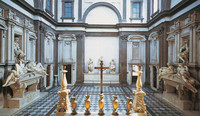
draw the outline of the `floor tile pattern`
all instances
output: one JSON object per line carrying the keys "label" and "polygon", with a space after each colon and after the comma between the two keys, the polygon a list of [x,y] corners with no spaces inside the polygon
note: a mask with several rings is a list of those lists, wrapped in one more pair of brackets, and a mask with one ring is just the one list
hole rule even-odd
{"label": "floor tile pattern", "polygon": [[[46,97],[44,97],[40,99],[39,100],[14,114],[14,116],[41,116],[48,115],[55,116],[56,111],[57,111],[56,107],[55,107],[58,101],[59,95],[58,97],[57,92],[62,89],[60,87],[56,87],[52,89],[51,89]],[[112,104],[113,96],[113,95],[117,94],[119,103],[118,110],[123,116],[126,112],[126,106],[127,98],[128,96],[134,99],[134,94],[133,96],[132,91],[136,89],[136,88],[132,86],[124,87],[116,86],[118,87],[104,86],[103,89],[105,103],[104,108],[104,112],[107,114],[111,114],[113,110]],[[90,111],[91,113],[100,111],[99,110],[98,104],[100,87],[98,86],[78,86],[74,87],[70,86],[67,88],[70,89],[72,93],[68,94],[70,99],[72,95],[77,97],[76,99],[78,103],[77,108],[77,112],[84,112],[85,110],[84,99],[85,101],[85,95],[88,94],[90,95],[91,104]],[[157,116],[182,116],[184,115],[180,112],[176,110],[165,102],[159,99],[154,96],[154,91],[148,88],[143,87],[143,91],[147,92],[147,96],[145,96],[145,102],[147,106],[147,112],[148,116],[152,116],[150,115]]]}

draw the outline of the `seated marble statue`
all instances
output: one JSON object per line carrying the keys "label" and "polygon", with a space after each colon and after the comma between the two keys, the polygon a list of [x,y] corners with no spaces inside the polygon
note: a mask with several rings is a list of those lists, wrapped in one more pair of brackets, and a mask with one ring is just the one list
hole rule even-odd
{"label": "seated marble statue", "polygon": [[[103,61],[103,57],[104,56],[101,56],[98,61],[99,65],[101,65],[101,61]],[[103,63],[104,63],[105,62],[103,62]]]}
{"label": "seated marble statue", "polygon": [[174,68],[171,63],[167,63],[168,67],[162,67],[159,69],[159,73],[158,77],[160,80],[160,77],[164,75],[171,74],[175,73]]}
{"label": "seated marble statue", "polygon": [[181,47],[179,52],[178,57],[183,63],[187,63],[188,61],[189,49],[186,43],[185,45]]}
{"label": "seated marble statue", "polygon": [[93,62],[91,58],[89,58],[88,65],[88,73],[93,73],[94,65],[93,67]]}
{"label": "seated marble statue", "polygon": [[42,65],[41,63],[36,64],[34,61],[29,61],[27,65],[26,64],[27,71],[31,72],[35,72],[40,74],[47,75],[46,70]]}
{"label": "seated marble statue", "polygon": [[25,65],[21,62],[23,61],[19,61],[19,64],[15,64],[15,70],[11,70],[8,77],[7,77],[6,81],[3,86],[3,87],[8,86],[15,83],[17,80],[18,79],[22,78],[24,74],[28,73],[27,72],[26,69],[27,68],[23,66]]}
{"label": "seated marble statue", "polygon": [[183,63],[179,63],[178,66],[177,71],[177,75],[181,77],[179,78],[182,79],[184,83],[184,85],[194,93],[197,93],[198,91],[195,87],[195,85],[199,85],[200,83],[195,79],[191,77],[187,66],[183,66]]}
{"label": "seated marble statue", "polygon": [[109,70],[110,68],[110,73],[117,73],[115,72],[116,70],[116,64],[113,58],[112,61],[110,63]]}
{"label": "seated marble statue", "polygon": [[18,60],[24,59],[25,55],[24,53],[20,48],[18,43],[19,39],[17,36],[14,41],[14,52],[17,59],[15,60],[20,59]]}
{"label": "seated marble statue", "polygon": [[[103,67],[105,67],[105,63],[103,59],[103,56],[101,56],[98,61],[98,65],[101,66],[101,61],[103,61]],[[103,73],[106,73],[106,71],[107,70],[103,69]],[[99,72],[100,74],[100,69]]]}

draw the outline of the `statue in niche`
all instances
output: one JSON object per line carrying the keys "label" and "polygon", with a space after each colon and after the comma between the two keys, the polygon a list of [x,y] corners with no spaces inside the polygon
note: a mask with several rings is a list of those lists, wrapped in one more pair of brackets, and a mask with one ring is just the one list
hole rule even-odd
{"label": "statue in niche", "polygon": [[93,73],[94,65],[93,67],[93,62],[91,58],[89,58],[88,65],[88,73]]}
{"label": "statue in niche", "polygon": [[25,55],[24,52],[20,49],[19,42],[18,44],[19,39],[17,36],[14,40],[14,49],[15,57],[16,61],[20,60],[24,60]]}
{"label": "statue in niche", "polygon": [[198,91],[195,87],[195,85],[199,85],[200,83],[195,79],[190,76],[189,70],[187,66],[183,66],[183,63],[179,63],[178,66],[177,71],[177,75],[181,77],[179,78],[184,81],[184,85],[194,93],[197,93]]}
{"label": "statue in niche", "polygon": [[39,74],[46,75],[47,75],[46,70],[42,65],[41,63],[36,64],[34,61],[29,61],[27,65],[26,66],[28,72],[35,72]]}
{"label": "statue in niche", "polygon": [[175,73],[174,68],[171,63],[167,63],[168,67],[161,67],[159,70],[159,74],[158,77],[160,81],[160,77],[164,75],[171,74]]}
{"label": "statue in niche", "polygon": [[25,77],[21,75],[25,75],[23,74],[27,73],[26,67],[24,66],[23,61],[19,61],[19,64],[15,64],[15,70],[11,70],[8,77],[7,77],[6,81],[3,86],[3,87],[8,86],[15,83],[17,80],[18,79]]}
{"label": "statue in niche", "polygon": [[188,58],[189,53],[189,49],[186,43],[185,45],[181,47],[179,52],[178,57],[183,63],[188,63],[188,62],[189,56]]}
{"label": "statue in niche", "polygon": [[115,74],[116,72],[116,64],[113,58],[112,61],[110,63],[109,70],[110,68],[110,73]]}
{"label": "statue in niche", "polygon": [[[103,56],[101,56],[98,61],[98,62],[99,67],[102,60],[103,62],[103,67],[105,67],[105,63],[103,59]],[[107,70],[103,69],[103,73],[106,73],[106,71]],[[100,69],[99,72],[100,74]]]}

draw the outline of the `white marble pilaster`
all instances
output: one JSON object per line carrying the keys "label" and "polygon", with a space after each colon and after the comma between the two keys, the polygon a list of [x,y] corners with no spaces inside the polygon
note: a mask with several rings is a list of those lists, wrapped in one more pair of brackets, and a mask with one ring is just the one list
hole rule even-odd
{"label": "white marble pilaster", "polygon": [[0,63],[5,63],[5,55],[6,57],[5,53],[5,49],[6,45],[5,47],[6,43],[5,44],[6,36],[6,30],[2,30],[1,33],[1,52],[0,50],[1,55],[1,59]]}
{"label": "white marble pilaster", "polygon": [[193,63],[196,64],[197,62],[197,47],[198,41],[197,43],[198,39],[197,41],[196,31],[196,27],[193,27]]}
{"label": "white marble pilaster", "polygon": [[[10,29],[11,33],[10,34],[11,40],[10,40],[8,48],[10,52],[9,60],[13,63],[15,59],[14,52],[14,29],[15,25],[13,24],[12,24]],[[9,47],[10,47],[10,48],[9,49]]]}
{"label": "white marble pilaster", "polygon": [[190,30],[189,43],[189,63],[192,63],[193,61],[193,52],[192,54],[193,50],[193,27],[191,27]]}
{"label": "white marble pilaster", "polygon": [[77,78],[76,74],[77,70],[76,72],[77,68],[77,62],[76,64],[77,60],[77,41],[72,41],[72,53],[71,51],[72,55],[72,58],[74,62],[72,65],[73,65],[72,68],[72,84],[74,85],[76,81],[76,76]]}

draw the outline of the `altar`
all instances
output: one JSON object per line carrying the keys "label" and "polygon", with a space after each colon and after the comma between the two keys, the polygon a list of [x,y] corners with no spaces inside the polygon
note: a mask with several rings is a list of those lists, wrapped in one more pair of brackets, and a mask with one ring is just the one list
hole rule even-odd
{"label": "altar", "polygon": [[[119,74],[117,73],[115,74],[103,74],[103,83],[106,84],[119,84]],[[100,74],[99,73],[87,74],[89,73],[84,73],[84,83],[100,83]]]}

